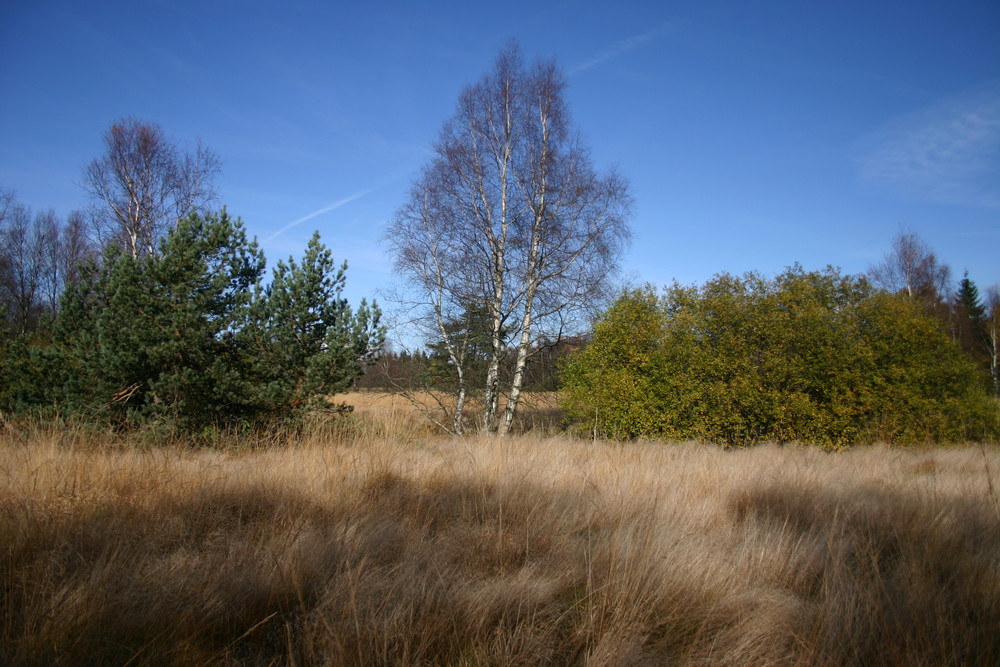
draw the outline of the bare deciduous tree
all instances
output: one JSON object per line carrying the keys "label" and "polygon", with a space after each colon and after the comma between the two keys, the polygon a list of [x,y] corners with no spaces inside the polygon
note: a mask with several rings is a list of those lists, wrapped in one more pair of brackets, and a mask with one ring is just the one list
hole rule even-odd
{"label": "bare deciduous tree", "polygon": [[82,213],[73,210],[65,226],[51,209],[33,215],[30,208],[16,201],[14,193],[0,193],[0,319],[6,320],[13,331],[19,334],[33,331],[45,311],[55,318],[60,297],[67,284],[77,279],[79,266],[93,250],[86,238]]}
{"label": "bare deciduous tree", "polygon": [[[7,205],[0,230],[0,269],[0,300],[6,312],[6,317],[13,331],[18,335],[32,330],[41,311],[40,298],[42,294],[45,269],[45,248],[44,227],[40,224],[33,224],[30,207],[14,202]],[[34,222],[41,223],[44,216],[39,216]]]}
{"label": "bare deciduous tree", "polygon": [[67,285],[76,281],[79,275],[80,264],[93,254],[93,247],[87,240],[84,217],[80,211],[72,211],[64,225],[51,209],[47,211],[36,214],[32,234],[33,242],[38,246],[37,253],[40,259],[40,291],[38,297],[39,302],[54,318],[58,313],[58,307],[61,294]]}
{"label": "bare deciduous tree", "polygon": [[98,242],[118,241],[134,256],[152,253],[159,237],[180,218],[195,210],[202,210],[215,198],[213,180],[219,171],[219,160],[216,155],[199,144],[194,153],[182,153],[167,140],[161,128],[154,123],[128,118],[114,123],[104,135],[106,153],[89,164],[84,171],[83,186],[97,204],[91,211],[92,223]]}
{"label": "bare deciduous tree", "polygon": [[[515,44],[500,52],[493,71],[461,93],[454,117],[446,123],[434,147],[435,155],[414,184],[407,202],[396,214],[386,234],[398,272],[417,294],[414,305],[421,314],[429,336],[444,347],[458,376],[451,429],[461,433],[466,396],[473,385],[483,382],[482,430],[504,434],[510,430],[518,406],[527,361],[541,340],[557,340],[605,290],[629,238],[627,219],[632,204],[626,182],[614,172],[598,176],[580,138],[574,133],[563,95],[565,79],[553,63],[541,61],[526,69]],[[464,342],[448,324],[460,320],[472,309],[485,309],[490,349],[484,378],[464,377]],[[501,365],[510,345],[513,359],[509,383],[501,389]],[[507,401],[501,413],[499,404],[504,393]]]}
{"label": "bare deciduous tree", "polygon": [[37,247],[38,271],[39,282],[37,300],[40,306],[46,310],[52,317],[56,315],[58,300],[63,288],[66,273],[63,255],[61,222],[53,209],[35,214],[33,229],[33,241]]}
{"label": "bare deciduous tree", "polygon": [[892,249],[885,257],[882,263],[874,266],[869,270],[869,276],[875,285],[893,293],[906,293],[909,297],[934,306],[947,293],[951,274],[948,266],[940,263],[932,250],[914,233],[901,231],[893,241]]}
{"label": "bare deciduous tree", "polygon": [[6,237],[9,224],[16,202],[13,191],[0,191],[0,325],[6,322],[9,306],[5,297],[5,288],[10,272],[10,260],[6,247]]}
{"label": "bare deciduous tree", "polygon": [[15,203],[15,196],[13,191],[0,191],[0,227],[1,229],[12,207]]}
{"label": "bare deciduous tree", "polygon": [[60,260],[63,271],[63,286],[77,281],[80,273],[79,266],[95,254],[95,249],[87,237],[85,215],[80,211],[74,210],[69,214],[65,226],[61,229],[60,254]]}

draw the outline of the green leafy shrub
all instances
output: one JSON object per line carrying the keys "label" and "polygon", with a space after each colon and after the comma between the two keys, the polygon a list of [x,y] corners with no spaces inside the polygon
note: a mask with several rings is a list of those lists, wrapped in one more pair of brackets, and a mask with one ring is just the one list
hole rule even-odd
{"label": "green leafy shrub", "polygon": [[599,433],[615,438],[651,437],[661,433],[665,426],[658,420],[659,394],[662,384],[656,381],[657,371],[662,365],[658,357],[664,335],[662,329],[663,324],[655,294],[649,288],[629,292],[622,296],[596,324],[593,340],[578,353],[564,368],[564,388],[565,408]]}

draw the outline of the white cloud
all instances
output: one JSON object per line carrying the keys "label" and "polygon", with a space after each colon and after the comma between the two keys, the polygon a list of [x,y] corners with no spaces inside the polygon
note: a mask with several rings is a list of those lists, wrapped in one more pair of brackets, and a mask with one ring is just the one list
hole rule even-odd
{"label": "white cloud", "polygon": [[992,82],[968,93],[947,99],[897,118],[866,139],[860,163],[860,176],[863,181],[889,190],[900,196],[941,203],[1000,209],[1000,82]]}
{"label": "white cloud", "polygon": [[655,38],[666,32],[667,26],[661,26],[654,29],[634,35],[621,41],[612,47],[602,52],[590,59],[573,67],[569,71],[570,76],[599,65],[637,47],[642,44]]}

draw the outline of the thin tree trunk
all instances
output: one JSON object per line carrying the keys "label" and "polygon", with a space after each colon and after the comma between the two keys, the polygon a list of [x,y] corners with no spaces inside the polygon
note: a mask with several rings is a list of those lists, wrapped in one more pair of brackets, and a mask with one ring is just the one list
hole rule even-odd
{"label": "thin tree trunk", "polygon": [[529,347],[532,340],[533,307],[538,283],[538,276],[540,269],[541,228],[544,223],[544,187],[541,199],[540,213],[536,214],[526,273],[526,285],[524,309],[522,317],[520,338],[517,349],[517,354],[511,386],[499,433],[504,436],[509,433],[516,411],[522,388]]}
{"label": "thin tree trunk", "polygon": [[996,323],[995,317],[988,334],[990,345],[990,359],[991,373],[993,384],[994,395],[1000,398],[1000,344],[1000,339],[1000,332]]}
{"label": "thin tree trunk", "polygon": [[547,217],[546,201],[548,182],[546,167],[549,153],[549,123],[547,99],[543,99],[539,107],[540,139],[540,154],[538,165],[537,180],[534,184],[535,198],[532,208],[533,214],[530,243],[524,277],[525,291],[520,340],[518,345],[516,361],[509,394],[500,431],[502,435],[508,434],[511,428],[521,393],[529,347],[532,339],[531,333],[534,301],[541,271],[541,242]]}
{"label": "thin tree trunk", "polygon": [[453,417],[453,426],[452,430],[455,435],[463,435],[463,416],[466,397],[466,391],[464,375],[459,367],[458,371],[459,379],[456,394],[456,402]]}
{"label": "thin tree trunk", "polygon": [[[508,90],[504,98],[504,125],[500,134],[499,149],[494,149],[494,157],[497,161],[500,169],[500,229],[498,235],[489,239],[492,258],[493,302],[490,306],[491,324],[491,345],[485,385],[482,429],[487,433],[496,433],[498,428],[498,412],[500,388],[499,370],[503,352],[503,323],[502,319],[505,279],[507,269],[506,246],[508,229],[510,224],[508,171],[510,164],[513,147],[513,120],[511,112],[512,101]],[[489,210],[485,188],[481,187],[480,191],[484,201],[484,210]],[[488,227],[492,230],[492,224]]]}
{"label": "thin tree trunk", "polygon": [[502,323],[500,318],[499,303],[502,299],[502,291],[498,283],[497,296],[497,307],[492,309],[492,323],[490,357],[487,370],[485,392],[484,397],[483,430],[488,433],[494,433],[497,429],[497,418],[499,399],[499,374],[500,360],[503,353],[502,344]]}
{"label": "thin tree trunk", "polygon": [[530,309],[526,309],[523,324],[521,338],[519,342],[516,361],[509,394],[504,412],[502,424],[499,431],[501,435],[507,435],[510,431],[516,412],[523,385],[524,372],[528,355],[528,349],[530,342],[530,324],[531,320]]}

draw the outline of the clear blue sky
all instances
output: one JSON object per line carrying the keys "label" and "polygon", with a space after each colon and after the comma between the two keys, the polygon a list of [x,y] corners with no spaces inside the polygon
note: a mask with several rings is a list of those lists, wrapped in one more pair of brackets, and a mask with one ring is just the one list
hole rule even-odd
{"label": "clear blue sky", "polygon": [[259,239],[270,261],[300,253],[316,228],[339,259],[349,260],[348,296],[355,301],[394,281],[379,236],[404,196],[463,87],[486,73],[506,39],[517,38],[528,58],[554,57],[569,76],[569,106],[599,168],[615,165],[631,182],[636,202],[635,239],[622,268],[638,283],[703,282],[719,271],[775,273],[795,261],[812,270],[831,264],[860,273],[882,257],[902,226],[917,233],[959,277],[966,268],[982,290],[1000,282],[1000,4],[994,0],[867,2],[347,2],[236,0],[98,2],[5,0],[0,10],[0,188],[15,190],[21,202],[64,215],[87,202],[78,184],[83,166],[102,152],[101,135],[114,119],[130,116],[157,122],[176,143],[189,147],[198,138],[222,157],[221,200]]}

